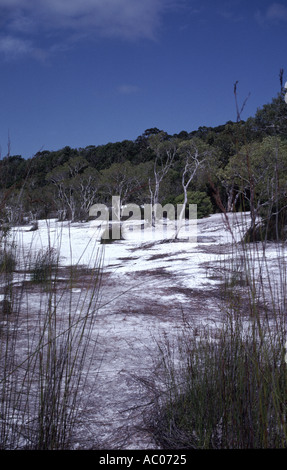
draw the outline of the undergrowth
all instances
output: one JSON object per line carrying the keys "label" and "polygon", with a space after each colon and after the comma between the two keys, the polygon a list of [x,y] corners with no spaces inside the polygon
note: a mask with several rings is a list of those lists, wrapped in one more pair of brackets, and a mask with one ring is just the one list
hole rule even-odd
{"label": "undergrowth", "polygon": [[216,327],[200,327],[186,323],[177,340],[175,349],[171,347],[168,341],[163,341],[159,346],[164,388],[160,393],[156,390],[152,418],[149,416],[148,426],[160,447],[172,449],[231,449],[286,448],[287,444],[287,369],[285,343],[286,335],[287,278],[285,244],[277,244],[234,242],[232,253],[222,258],[222,280],[221,287],[222,299],[218,307],[220,321]]}
{"label": "undergrowth", "polygon": [[5,450],[27,449],[34,450],[54,450],[73,449],[75,445],[87,445],[89,438],[86,431],[83,444],[78,429],[84,418],[85,404],[93,390],[95,384],[96,370],[91,374],[92,361],[97,344],[94,337],[94,331],[97,315],[100,286],[102,259],[102,251],[93,252],[93,262],[83,290],[75,297],[72,287],[79,272],[75,265],[71,267],[65,287],[59,288],[60,278],[58,251],[50,243],[47,250],[35,250],[32,243],[29,253],[22,251],[22,245],[17,246],[18,272],[13,272],[14,264],[6,262],[8,257],[0,258],[1,274],[0,288],[4,294],[4,300],[9,303],[9,309],[0,309],[0,449]]}

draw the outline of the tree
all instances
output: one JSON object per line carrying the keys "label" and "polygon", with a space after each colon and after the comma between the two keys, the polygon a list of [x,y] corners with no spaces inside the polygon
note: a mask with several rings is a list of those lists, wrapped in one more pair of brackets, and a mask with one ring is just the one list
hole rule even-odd
{"label": "tree", "polygon": [[27,172],[28,165],[26,160],[19,155],[13,156],[7,156],[3,158],[0,162],[0,188],[8,188],[16,185],[20,185],[22,181],[25,177]]}
{"label": "tree", "polygon": [[149,183],[150,195],[152,210],[152,225],[155,226],[155,222],[157,217],[157,206],[159,203],[160,186],[173,164],[177,151],[178,143],[177,139],[167,139],[167,134],[163,132],[159,132],[158,134],[152,134],[149,138],[149,147],[153,150],[155,155],[153,169],[153,177],[149,179]]}
{"label": "tree", "polygon": [[79,220],[87,220],[89,212],[90,207],[97,202],[99,195],[99,190],[101,182],[101,178],[99,173],[95,168],[87,167],[83,173],[77,175],[72,179],[70,183],[74,190],[76,198],[76,218]]}
{"label": "tree", "polygon": [[94,169],[88,166],[87,161],[81,157],[77,156],[71,158],[63,165],[57,167],[47,175],[47,181],[53,183],[56,188],[57,192],[55,200],[58,206],[58,211],[60,220],[65,220],[68,216],[72,221],[77,220],[82,220],[88,217],[89,208],[94,204],[100,181],[99,173]]}
{"label": "tree", "polygon": [[129,162],[130,161],[126,161],[122,163],[116,163],[112,164],[108,169],[101,170],[101,191],[106,201],[111,199],[113,195],[114,196],[118,196],[120,199],[122,204],[126,204],[127,201],[130,195],[138,185],[138,180],[136,172],[136,167]]}
{"label": "tree", "polygon": [[226,212],[232,212],[236,206],[238,200],[240,195],[236,184],[237,178],[236,173],[231,173],[228,164],[226,168],[218,168],[217,173],[216,171],[216,176],[219,180],[225,192],[226,198],[226,203],[223,203],[225,208]]}
{"label": "tree", "polygon": [[242,147],[237,155],[233,156],[226,168],[226,178],[233,182],[236,186],[236,190],[248,204],[251,216],[251,223],[249,231],[251,240],[256,238],[256,226],[263,215],[263,222],[267,228],[269,223],[275,219],[275,224],[276,238],[279,238],[279,232],[281,229],[279,222],[280,215],[286,214],[287,203],[286,199],[287,191],[287,141],[278,137],[266,137],[260,142],[253,142]]}
{"label": "tree", "polygon": [[182,174],[181,178],[183,193],[183,198],[182,205],[177,222],[177,228],[175,238],[178,238],[180,230],[182,226],[182,221],[186,211],[186,207],[188,200],[188,189],[198,170],[200,166],[207,162],[208,157],[210,157],[212,153],[211,148],[202,142],[198,139],[195,138],[190,140],[182,142],[179,146],[178,151],[182,165]]}
{"label": "tree", "polygon": [[[213,212],[213,208],[210,197],[208,196],[206,192],[200,191],[187,191],[187,204],[196,204],[197,208],[197,218],[200,219],[208,216]],[[174,199],[175,204],[183,204],[184,199],[185,195],[183,193]],[[186,206],[186,217],[189,213],[189,210]]]}
{"label": "tree", "polygon": [[73,220],[75,216],[75,207],[73,195],[69,181],[69,169],[66,164],[57,167],[51,172],[46,177],[47,181],[52,183],[56,189],[55,200],[58,212],[58,216],[59,220],[65,220],[68,215],[68,208],[70,211],[70,218]]}
{"label": "tree", "polygon": [[286,103],[284,98],[285,92],[283,88],[279,94],[274,98],[272,99],[271,103],[266,104],[261,108],[258,109],[254,117],[250,117],[246,122],[246,127],[248,132],[252,135],[253,139],[261,139],[267,136],[273,136],[277,135],[287,138],[287,108]]}

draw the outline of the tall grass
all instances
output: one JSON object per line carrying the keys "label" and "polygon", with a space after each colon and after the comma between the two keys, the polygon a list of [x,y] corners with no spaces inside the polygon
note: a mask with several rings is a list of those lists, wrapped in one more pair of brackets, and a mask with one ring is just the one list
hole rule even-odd
{"label": "tall grass", "polygon": [[286,245],[278,243],[247,243],[239,241],[233,243],[231,256],[226,255],[221,262],[222,281],[220,286],[222,299],[218,307],[218,325],[206,327],[186,324],[178,338],[176,353],[165,341],[160,347],[163,374],[165,382],[164,392],[157,396],[154,406],[154,417],[149,424],[155,438],[160,446],[166,448],[198,448],[202,449],[219,448],[244,449],[265,448],[285,448],[287,444],[287,367],[284,347],[286,342],[286,309],[287,291],[286,276]]}
{"label": "tall grass", "polygon": [[102,262],[102,252],[93,252],[94,262],[80,292],[75,295],[73,286],[81,280],[81,267],[76,265],[66,269],[64,276],[53,246],[48,246],[47,252],[38,252],[32,247],[29,252],[22,253],[19,245],[17,259],[22,258],[22,263],[13,274],[14,279],[6,277],[6,271],[2,270],[0,288],[3,292],[9,288],[10,311],[1,310],[0,316],[0,449],[34,449],[48,450],[73,448],[76,442],[80,445],[77,436],[77,427],[82,418],[81,413],[92,383],[90,370],[95,347],[94,331],[97,314]]}

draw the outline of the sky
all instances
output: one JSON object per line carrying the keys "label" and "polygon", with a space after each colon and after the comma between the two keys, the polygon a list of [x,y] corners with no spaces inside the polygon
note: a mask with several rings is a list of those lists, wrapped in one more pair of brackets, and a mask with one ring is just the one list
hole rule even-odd
{"label": "sky", "polygon": [[267,0],[26,0],[0,0],[0,137],[1,155],[20,155],[28,159],[41,150],[58,150],[66,146],[77,148],[126,140],[134,140],[147,129],[156,127],[170,134],[196,130],[201,126],[217,126],[229,121],[236,121],[234,86],[236,81],[239,107],[246,101],[241,117],[245,119],[255,114],[256,110],[272,100],[280,90],[279,71],[284,68],[284,83],[287,79],[287,2]]}

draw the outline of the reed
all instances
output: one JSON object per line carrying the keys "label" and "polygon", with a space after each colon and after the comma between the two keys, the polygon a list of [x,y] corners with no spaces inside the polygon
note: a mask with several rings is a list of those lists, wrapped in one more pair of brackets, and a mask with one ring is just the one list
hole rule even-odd
{"label": "reed", "polygon": [[162,392],[156,395],[153,411],[154,418],[148,422],[158,444],[164,448],[230,449],[285,448],[287,444],[287,370],[285,345],[286,341],[286,309],[287,291],[286,248],[284,243],[268,243],[264,240],[256,243],[245,243],[243,231],[239,242],[233,242],[231,255],[223,256],[221,263],[222,280],[219,286],[222,298],[218,306],[219,320],[217,327],[185,324],[177,339],[175,349],[164,341],[159,348],[165,387]]}
{"label": "reed", "polygon": [[73,288],[74,284],[81,282],[81,267],[76,265],[66,269],[64,277],[57,252],[53,246],[49,244],[47,251],[37,250],[31,245],[29,252],[21,253],[24,248],[19,243],[16,259],[23,260],[7,274],[7,262],[1,273],[1,288],[4,292],[4,297],[10,301],[9,313],[3,309],[0,313],[1,326],[0,331],[0,448],[8,450],[21,449],[43,450],[70,449],[77,443],[77,426],[83,418],[82,413],[92,383],[90,370],[96,346],[94,331],[97,315],[102,263],[102,251],[94,252],[94,258],[82,289],[75,295]]}

